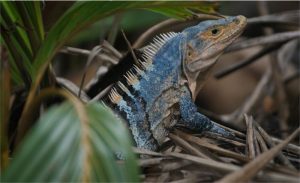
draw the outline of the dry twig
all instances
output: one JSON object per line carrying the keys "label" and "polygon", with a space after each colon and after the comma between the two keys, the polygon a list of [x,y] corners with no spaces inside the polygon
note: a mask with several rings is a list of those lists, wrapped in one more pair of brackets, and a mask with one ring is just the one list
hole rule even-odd
{"label": "dry twig", "polygon": [[202,147],[204,147],[208,149],[212,150],[216,153],[221,155],[229,157],[234,158],[238,160],[243,162],[247,162],[249,160],[244,156],[236,153],[222,148],[217,146],[218,145],[211,144],[204,140],[200,138],[198,138],[180,131],[176,131],[176,134],[190,142],[192,142]]}
{"label": "dry twig", "polygon": [[270,151],[265,152],[252,161],[251,161],[245,166],[241,169],[230,174],[226,176],[217,182],[227,183],[236,182],[246,182],[248,181],[259,172],[262,168],[266,166],[268,162],[276,156],[280,150],[284,148],[291,140],[297,136],[300,131],[300,128],[299,128],[293,132],[288,138],[281,143],[269,150]]}
{"label": "dry twig", "polygon": [[181,146],[183,146],[183,147],[194,155],[204,158],[208,159],[212,159],[204,153],[200,151],[192,146],[187,142],[183,139],[178,136],[175,135],[171,133],[170,135],[169,133],[169,137],[176,143]]}
{"label": "dry twig", "polygon": [[249,154],[248,153],[248,158],[251,160],[255,158],[255,154],[254,139],[253,121],[253,117],[251,115],[250,117],[245,114],[244,117],[245,115],[245,120],[247,127],[247,147]]}
{"label": "dry twig", "polygon": [[[258,123],[254,123],[260,134],[264,139],[270,148],[274,147],[275,146],[271,138],[267,133],[262,127],[260,127]],[[283,152],[279,152],[278,154],[278,158],[281,163],[289,167],[290,168],[295,170],[295,168],[289,161],[282,153]]]}

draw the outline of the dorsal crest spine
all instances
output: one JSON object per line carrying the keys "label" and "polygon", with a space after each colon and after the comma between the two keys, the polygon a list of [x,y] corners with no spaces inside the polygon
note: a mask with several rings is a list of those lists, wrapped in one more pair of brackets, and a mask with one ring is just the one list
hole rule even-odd
{"label": "dorsal crest spine", "polygon": [[119,94],[115,88],[112,88],[110,94],[109,95],[109,99],[110,99],[112,103],[117,104],[124,98]]}
{"label": "dorsal crest spine", "polygon": [[169,32],[167,33],[163,33],[158,36],[157,36],[154,38],[152,43],[151,43],[147,46],[146,47],[143,53],[143,57],[144,61],[148,62],[151,61],[151,62],[153,61],[153,57],[157,52],[167,41],[171,39],[177,35],[179,34],[174,32],[173,32]]}
{"label": "dorsal crest spine", "polygon": [[118,83],[117,83],[119,87],[119,89],[120,87],[122,91],[128,94],[131,92],[129,90],[122,82],[118,81]]}
{"label": "dorsal crest spine", "polygon": [[127,73],[123,76],[126,78],[128,85],[133,85],[137,83],[138,81],[138,76],[131,71],[133,70],[131,70],[127,71]]}

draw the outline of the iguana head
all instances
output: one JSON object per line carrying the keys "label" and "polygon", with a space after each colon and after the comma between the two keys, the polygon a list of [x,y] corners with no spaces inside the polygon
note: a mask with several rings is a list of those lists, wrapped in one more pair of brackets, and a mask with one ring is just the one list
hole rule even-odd
{"label": "iguana head", "polygon": [[183,54],[183,68],[185,76],[188,80],[192,93],[194,94],[196,87],[196,81],[200,72],[205,73],[211,66],[215,64],[219,56],[223,53],[224,49],[234,41],[243,31],[246,25],[246,18],[243,16],[236,16],[234,17],[227,17],[222,19],[216,20],[204,21],[193,27],[187,28],[182,32],[184,37],[183,46],[184,53]]}

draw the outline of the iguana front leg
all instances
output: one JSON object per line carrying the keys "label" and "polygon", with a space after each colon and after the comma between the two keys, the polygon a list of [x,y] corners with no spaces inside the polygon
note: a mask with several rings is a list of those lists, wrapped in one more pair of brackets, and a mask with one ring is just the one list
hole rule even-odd
{"label": "iguana front leg", "polygon": [[183,86],[182,89],[182,93],[181,98],[179,104],[180,104],[180,108],[181,118],[182,118],[178,124],[179,125],[191,130],[199,132],[207,131],[219,134],[226,137],[231,137],[234,135],[233,134],[221,127],[219,125],[212,121],[208,118],[197,111],[197,107],[194,103],[192,99],[191,93],[187,87],[188,86]]}

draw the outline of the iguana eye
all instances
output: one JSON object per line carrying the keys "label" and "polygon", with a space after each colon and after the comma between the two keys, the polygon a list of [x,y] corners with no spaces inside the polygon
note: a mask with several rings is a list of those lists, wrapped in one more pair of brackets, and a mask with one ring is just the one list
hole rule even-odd
{"label": "iguana eye", "polygon": [[214,35],[214,36],[218,34],[220,31],[219,29],[215,28],[211,30],[212,35]]}

